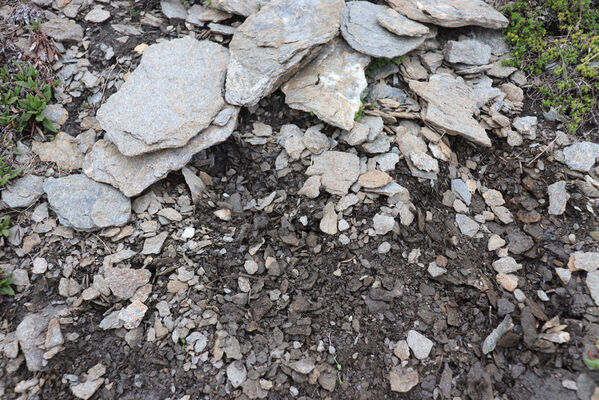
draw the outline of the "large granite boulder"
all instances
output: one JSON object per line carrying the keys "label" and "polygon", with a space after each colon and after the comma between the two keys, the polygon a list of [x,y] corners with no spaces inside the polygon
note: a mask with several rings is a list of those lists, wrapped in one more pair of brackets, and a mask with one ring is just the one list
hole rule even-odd
{"label": "large granite boulder", "polygon": [[361,94],[368,87],[364,71],[370,60],[370,57],[357,52],[348,46],[342,38],[336,38],[326,45],[322,51],[314,60],[301,70],[289,81],[282,86],[282,90],[286,95],[285,101],[292,108],[315,113],[318,118],[331,125],[350,131],[354,125],[354,118],[361,105]]}
{"label": "large granite boulder", "polygon": [[259,12],[248,17],[242,25],[237,29],[229,46],[231,55],[226,80],[226,101],[231,104],[247,106],[255,105],[261,98],[273,92],[319,52],[324,44],[337,35],[341,22],[344,5],[344,0],[281,0],[265,4]]}
{"label": "large granite boulder", "polygon": [[214,124],[204,130],[194,138],[184,147],[175,149],[168,149],[132,157],[123,156],[112,143],[101,139],[95,143],[91,151],[86,156],[83,167],[83,172],[95,181],[107,183],[117,188],[128,197],[135,196],[141,193],[152,184],[166,177],[169,172],[181,169],[188,163],[195,154],[207,148],[224,141],[230,136],[237,124],[238,107],[228,106],[219,115],[228,114],[228,119],[222,127]]}
{"label": "large granite boulder", "polygon": [[140,64],[119,90],[104,103],[98,111],[97,118],[101,126],[106,132],[106,138],[115,144],[121,153],[127,156],[134,156],[158,150],[184,146],[203,129],[207,128],[224,105],[223,86],[229,58],[227,49],[209,40],[200,41],[187,37],[152,45],[145,51]]}
{"label": "large granite boulder", "polygon": [[450,28],[473,25],[496,29],[500,29],[505,28],[508,24],[508,19],[492,7],[481,0],[387,0],[388,3],[396,10],[410,19],[422,22]]}

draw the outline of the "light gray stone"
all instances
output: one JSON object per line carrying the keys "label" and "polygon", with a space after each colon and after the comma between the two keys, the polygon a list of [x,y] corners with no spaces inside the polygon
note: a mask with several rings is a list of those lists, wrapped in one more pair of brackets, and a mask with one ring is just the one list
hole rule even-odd
{"label": "light gray stone", "polygon": [[162,12],[167,18],[172,19],[178,19],[185,20],[187,17],[187,10],[180,0],[161,0],[160,4]]}
{"label": "light gray stone", "polygon": [[233,362],[227,366],[226,371],[227,377],[233,387],[237,388],[243,384],[246,379],[247,375],[247,371],[243,362],[239,360]]}
{"label": "light gray stone", "polygon": [[515,272],[522,269],[522,265],[516,262],[516,260],[511,257],[507,256],[508,257],[502,257],[501,259],[494,261],[492,265],[494,270],[499,273],[507,274]]}
{"label": "light gray stone", "polygon": [[501,29],[507,27],[508,21],[506,17],[492,7],[481,0],[386,0],[390,5],[400,13],[413,20],[451,28],[473,25],[496,29]]}
{"label": "light gray stone", "polygon": [[78,42],[83,40],[83,28],[71,19],[65,18],[52,18],[41,24],[40,29],[44,33],[57,41],[72,42]]}
{"label": "light gray stone", "polygon": [[448,41],[444,49],[445,60],[451,63],[458,63],[472,65],[487,65],[491,57],[491,47],[479,41],[471,39],[455,41]]}
{"label": "light gray stone", "polygon": [[599,306],[599,269],[594,271],[587,274],[586,282],[589,292],[595,303],[595,304]]}
{"label": "light gray stone", "polygon": [[315,365],[314,361],[310,358],[304,358],[297,361],[295,361],[289,364],[289,367],[298,373],[305,375],[309,374],[315,367]]}
{"label": "light gray stone", "polygon": [[191,194],[192,200],[195,204],[199,204],[201,200],[202,193],[206,190],[206,186],[202,179],[196,175],[193,171],[186,167],[183,167],[182,171],[185,181],[190,190]]}
{"label": "light gray stone", "polygon": [[411,89],[428,102],[428,107],[422,111],[421,115],[424,121],[428,122],[442,133],[461,136],[479,145],[490,147],[491,142],[484,129],[472,116],[479,109],[471,87],[467,86],[462,78],[443,73],[431,76],[428,82],[410,80],[409,85]]}
{"label": "light gray stone", "polygon": [[549,214],[554,215],[560,215],[564,213],[566,208],[566,205],[570,197],[570,196],[566,190],[566,181],[559,181],[548,186],[549,206],[548,210]]}
{"label": "light gray stone", "polygon": [[463,180],[458,178],[459,179],[451,179],[451,191],[463,201],[466,205],[470,205],[471,201],[472,195],[468,186]]}
{"label": "light gray stone", "polygon": [[[343,13],[343,21],[341,25],[341,32],[344,38],[351,47],[360,52],[375,57],[394,58],[405,54],[421,45],[426,40],[425,36],[416,37],[404,36],[399,36],[389,31],[379,24],[378,15],[389,15],[389,7],[378,5],[364,1],[352,1],[347,4]],[[410,21],[412,25],[417,23]],[[401,19],[398,15],[396,20]]]}
{"label": "light gray stone", "polygon": [[60,104],[50,104],[45,107],[42,113],[45,116],[56,126],[60,127],[62,125],[67,121],[69,115],[67,110]]}
{"label": "light gray stone", "polygon": [[120,299],[126,300],[132,297],[137,289],[148,283],[151,277],[151,272],[144,268],[135,269],[129,268],[115,268],[107,266],[104,271],[105,281],[108,286],[114,295]]}
{"label": "light gray stone", "polygon": [[100,23],[105,21],[110,18],[111,15],[109,11],[105,10],[102,6],[96,6],[90,11],[85,15],[84,19],[89,22],[96,23]]}
{"label": "light gray stone", "polygon": [[323,216],[320,222],[319,226],[321,231],[330,235],[334,235],[338,233],[337,215],[335,211],[335,204],[332,202],[330,202],[325,205],[323,212]]}
{"label": "light gray stone", "polygon": [[9,182],[1,193],[2,193],[2,199],[8,207],[13,208],[29,207],[35,203],[43,195],[44,191],[42,186],[44,181],[44,177],[33,175],[27,175],[23,177]]}
{"label": "light gray stone", "polygon": [[407,337],[407,342],[414,355],[417,359],[422,360],[428,358],[428,357],[433,346],[433,342],[429,339],[420,333],[414,330],[409,330]]}
{"label": "light gray stone", "polygon": [[142,250],[142,254],[146,255],[153,254],[159,254],[162,248],[164,242],[168,236],[168,232],[163,232],[155,236],[146,239]]}
{"label": "light gray stone", "polygon": [[56,179],[50,178],[43,183],[43,188],[48,197],[49,204],[58,216],[60,224],[80,230],[89,231],[114,226],[121,226],[128,222],[131,214],[131,201],[117,190],[108,185],[96,182],[81,174]]}
{"label": "light gray stone", "polygon": [[78,144],[78,140],[74,137],[64,132],[59,132],[53,141],[47,142],[38,142],[34,141],[32,144],[32,150],[42,161],[55,163],[60,169],[70,170],[79,169],[82,167],[84,155],[79,148]]}
{"label": "light gray stone", "polygon": [[327,151],[318,156],[313,156],[312,163],[305,173],[309,176],[316,175],[320,175],[322,179],[321,182],[327,192],[341,196],[345,195],[353,184],[359,178],[360,172],[360,161],[358,155],[336,151]]}
{"label": "light gray stone", "polygon": [[211,6],[217,9],[244,16],[249,16],[259,11],[264,5],[268,4],[272,0],[211,0]]}
{"label": "light gray stone", "polygon": [[284,101],[292,108],[308,112],[314,112],[319,119],[329,124],[349,131],[354,125],[355,115],[362,105],[360,96],[367,86],[367,82],[364,71],[371,58],[354,51],[340,38],[336,38],[327,44],[315,59],[298,72],[295,76],[281,87],[286,96]]}
{"label": "light gray stone", "polygon": [[100,140],[95,143],[90,153],[86,155],[83,165],[83,172],[91,178],[99,182],[107,183],[121,190],[125,195],[130,197],[138,195],[151,185],[167,176],[169,172],[181,169],[189,162],[194,155],[203,150],[226,140],[231,134],[237,125],[237,116],[240,108],[230,106],[226,106],[234,111],[226,126],[220,127],[213,124],[201,132],[182,148],[174,149],[167,149],[133,157],[128,157],[121,154],[116,146],[106,140]]}
{"label": "light gray stone", "polygon": [[280,0],[265,5],[255,14],[248,17],[242,25],[238,27],[229,46],[231,56],[226,79],[226,101],[231,104],[249,106],[255,105],[261,98],[271,93],[321,51],[321,45],[327,43],[337,34],[341,22],[344,5],[344,0]]}
{"label": "light gray stone", "polygon": [[49,318],[47,318],[43,315],[38,313],[33,313],[27,315],[17,327],[15,332],[25,359],[28,371],[40,371],[43,367],[43,351],[36,346],[48,326]]}
{"label": "light gray stone", "polygon": [[395,224],[395,220],[393,216],[377,213],[373,218],[373,226],[375,231],[377,235],[384,235],[392,231]]}
{"label": "light gray stone", "polygon": [[196,24],[200,25],[205,22],[217,22],[225,20],[230,18],[233,16],[231,14],[211,7],[205,7],[198,4],[194,4],[188,11],[187,21]]}
{"label": "light gray stone", "polygon": [[428,34],[430,30],[427,26],[421,24],[413,21],[394,11],[392,8],[386,7],[386,10],[379,13],[378,12],[376,17],[379,24],[383,27],[396,35],[401,36],[419,37]]}
{"label": "light gray stone", "polygon": [[482,350],[484,354],[487,354],[494,350],[496,346],[499,339],[513,327],[511,315],[506,315],[504,319],[489,335],[483,342]]}
{"label": "light gray stone", "polygon": [[465,215],[461,214],[456,214],[455,220],[462,234],[470,237],[474,237],[478,231],[480,227],[478,223],[469,217]]}
{"label": "light gray stone", "polygon": [[391,391],[395,392],[404,393],[408,392],[419,383],[419,376],[417,371],[412,368],[408,367],[405,368],[399,365],[390,370],[389,377]]}
{"label": "light gray stone", "polygon": [[96,116],[108,139],[115,144],[123,155],[134,156],[158,150],[184,146],[202,130],[207,128],[225,104],[222,94],[222,89],[229,57],[227,49],[209,40],[200,41],[187,37],[159,43],[147,48],[139,65],[119,90],[102,105]]}
{"label": "light gray stone", "polygon": [[592,168],[599,156],[599,144],[591,142],[579,142],[567,147],[563,150],[564,158],[564,162],[571,168],[577,171],[587,172]]}

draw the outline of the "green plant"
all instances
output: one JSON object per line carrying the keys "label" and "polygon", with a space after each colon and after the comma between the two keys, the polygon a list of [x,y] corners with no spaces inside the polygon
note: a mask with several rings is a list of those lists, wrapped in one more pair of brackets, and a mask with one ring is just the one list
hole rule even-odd
{"label": "green plant", "polygon": [[211,7],[212,5],[212,0],[204,0],[203,5],[206,7]]}
{"label": "green plant", "polygon": [[374,58],[369,64],[366,69],[366,75],[369,76],[371,75],[373,71],[377,69],[393,63],[397,65],[401,65],[405,59],[405,56],[400,56],[392,59],[388,58]]}
{"label": "green plant", "polygon": [[11,217],[7,216],[6,217],[0,218],[0,236],[4,237],[8,237],[10,233],[9,230],[10,218]]}
{"label": "green plant", "polygon": [[25,26],[26,29],[36,32],[38,32],[40,31],[41,23],[41,19],[32,20],[30,24]]}
{"label": "green plant", "polygon": [[186,346],[186,339],[184,338],[182,338],[180,339],[182,350],[185,350]]}
{"label": "green plant", "polygon": [[19,168],[14,170],[11,166],[5,164],[4,157],[0,157],[0,188],[2,188],[9,180],[13,179],[19,175],[23,170]]}
{"label": "green plant", "polygon": [[32,132],[41,126],[46,130],[54,133],[58,131],[43,113],[47,104],[51,99],[51,84],[42,82],[38,72],[32,64],[26,64],[14,63],[12,71],[7,64],[0,69],[0,124],[21,133],[28,126]]}
{"label": "green plant", "polygon": [[356,113],[354,117],[354,120],[358,122],[362,120],[365,115],[365,108],[364,104],[362,104],[359,109]]}
{"label": "green plant", "polygon": [[[599,356],[591,354],[590,350],[587,352],[588,358],[586,356],[584,359],[585,363],[591,368],[599,370]],[[595,344],[595,348],[599,350],[599,338]]]}
{"label": "green plant", "polygon": [[11,286],[13,283],[12,275],[10,274],[6,275],[2,269],[0,269],[0,296],[4,296],[6,295],[10,296],[14,296],[14,291]]}
{"label": "green plant", "polygon": [[537,88],[542,100],[542,105],[548,108],[553,106],[561,113],[570,117],[569,129],[573,133],[584,123],[592,119],[596,121],[598,112],[597,98],[599,94],[599,63],[591,61],[599,61],[599,10],[592,7],[592,0],[548,0],[526,1],[520,0],[505,6],[502,10],[510,22],[504,31],[506,39],[511,48],[511,59],[502,61],[504,65],[519,67],[531,75],[539,77],[542,83]]}

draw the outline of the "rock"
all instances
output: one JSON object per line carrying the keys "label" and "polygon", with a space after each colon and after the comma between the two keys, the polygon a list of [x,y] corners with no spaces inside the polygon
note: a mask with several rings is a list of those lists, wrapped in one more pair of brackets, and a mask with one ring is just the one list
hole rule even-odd
{"label": "rock", "polygon": [[305,358],[291,363],[289,365],[290,368],[299,373],[305,375],[309,374],[315,367],[314,361],[309,358]]}
{"label": "rock", "polygon": [[284,101],[292,108],[314,113],[321,120],[331,125],[350,131],[354,125],[354,117],[362,105],[360,94],[368,87],[364,71],[371,58],[354,51],[340,38],[336,38],[327,44],[314,60],[307,65],[281,87],[286,96]]}
{"label": "rock", "polygon": [[337,221],[337,215],[335,211],[335,204],[332,202],[328,202],[324,208],[323,212],[323,216],[320,222],[319,226],[321,231],[330,235],[334,235],[338,232]]}
{"label": "rock", "polygon": [[514,254],[518,255],[526,252],[531,249],[535,245],[531,237],[521,231],[517,230],[511,232],[507,235],[508,247],[509,251]]}
{"label": "rock", "polygon": [[478,110],[474,94],[471,88],[467,86],[462,78],[443,73],[430,76],[428,82],[409,80],[409,87],[428,102],[428,107],[421,112],[422,119],[443,132],[454,135],[459,135],[479,145],[490,147],[491,142],[484,129],[473,117],[473,113]]}
{"label": "rock", "polygon": [[321,176],[321,182],[327,192],[336,195],[342,196],[346,194],[351,186],[358,178],[360,174],[360,161],[358,155],[336,151],[326,151],[320,155],[314,156],[312,160],[312,164],[306,171],[307,176],[317,175]]}
{"label": "rock", "polygon": [[498,191],[493,189],[488,190],[482,194],[483,198],[484,199],[486,204],[490,207],[502,206],[505,202],[505,201],[502,194]]}
{"label": "rock", "polygon": [[466,394],[470,399],[485,400],[494,400],[492,382],[490,375],[483,368],[480,362],[476,361],[472,366],[469,371],[466,378]]}
{"label": "rock", "polygon": [[528,116],[524,117],[519,117],[515,118],[512,124],[517,131],[522,135],[526,136],[529,139],[534,140],[536,137],[537,117],[533,116]]}
{"label": "rock", "polygon": [[362,187],[370,189],[379,188],[384,186],[388,184],[394,180],[387,173],[377,170],[370,170],[360,176],[358,182]]}
{"label": "rock", "polygon": [[384,235],[390,232],[393,228],[395,224],[395,220],[393,216],[378,213],[373,218],[373,226],[376,234],[380,235]]}
{"label": "rock", "polygon": [[566,208],[567,201],[569,200],[570,196],[566,190],[566,181],[559,181],[548,186],[549,204],[548,213],[552,215],[560,215],[564,213]]}
{"label": "rock", "polygon": [[400,366],[396,366],[390,371],[389,375],[389,379],[391,387],[391,391],[396,392],[405,393],[410,391],[414,387],[418,384],[419,380],[419,376],[417,371],[411,368],[405,368]]}
{"label": "rock", "polygon": [[579,142],[567,147],[563,150],[564,158],[564,162],[572,169],[583,172],[588,172],[599,157],[599,144],[588,142]]}
{"label": "rock", "polygon": [[572,275],[572,273],[569,269],[563,268],[555,268],[555,271],[564,285],[568,285]]}
{"label": "rock", "polygon": [[69,114],[67,110],[63,106],[59,104],[50,104],[46,106],[42,112],[42,114],[46,117],[56,126],[61,126],[65,124],[68,119]]}
{"label": "rock", "polygon": [[499,273],[507,274],[518,271],[518,270],[522,269],[522,265],[516,262],[516,260],[511,257],[507,256],[495,261],[492,265],[494,270]]}
{"label": "rock", "polygon": [[41,257],[36,257],[33,261],[32,273],[37,274],[42,274],[46,272],[48,267],[48,263],[47,263],[46,259],[45,259]]}
{"label": "rock", "polygon": [[345,132],[341,137],[346,143],[352,146],[357,146],[377,137],[382,133],[384,124],[381,117],[365,116],[360,122],[356,122],[350,132]]}
{"label": "rock", "polygon": [[60,328],[60,324],[56,318],[52,318],[49,322],[45,341],[45,349],[49,350],[54,347],[62,345],[64,341]]}
{"label": "rock", "polygon": [[147,238],[144,243],[143,249],[141,254],[145,255],[154,254],[159,254],[161,250],[162,246],[164,242],[168,236],[168,232],[163,232],[153,237]]}
{"label": "rock", "polygon": [[586,280],[586,284],[588,288],[589,292],[595,303],[595,304],[599,306],[599,270],[595,270],[587,274]]}
{"label": "rock", "polygon": [[114,226],[121,226],[127,223],[131,214],[131,201],[117,190],[107,185],[95,182],[84,175],[78,174],[56,179],[50,178],[44,182],[43,188],[48,197],[49,204],[57,215],[62,225],[84,231],[89,231]]}
{"label": "rock", "polygon": [[421,45],[425,41],[426,36],[413,37],[407,36],[399,36],[381,26],[377,18],[378,15],[383,15],[383,19],[388,22],[391,20],[395,26],[400,25],[405,21],[408,26],[420,25],[399,15],[390,16],[389,7],[378,5],[364,1],[352,1],[347,4],[343,13],[343,21],[341,25],[341,32],[344,38],[351,47],[360,52],[378,58],[393,58],[398,57],[407,53]]}
{"label": "rock", "polygon": [[396,35],[401,36],[418,37],[429,34],[430,29],[426,26],[408,19],[391,8],[387,7],[385,10],[376,14],[377,22],[383,27]]}
{"label": "rock", "polygon": [[463,180],[458,178],[459,179],[451,179],[451,191],[457,196],[468,206],[471,204],[472,193],[470,191],[469,187]]}
{"label": "rock", "polygon": [[229,46],[231,56],[226,79],[226,101],[231,104],[249,106],[254,105],[262,98],[275,90],[321,50],[321,45],[329,42],[337,33],[341,22],[344,5],[344,0],[281,0],[266,4],[257,13],[250,16],[237,29]]}
{"label": "rock", "polygon": [[408,333],[407,340],[408,345],[417,359],[422,360],[428,358],[430,352],[433,346],[433,342],[420,333],[414,330],[410,330]]}
{"label": "rock", "polygon": [[247,273],[251,275],[253,275],[258,272],[258,265],[255,261],[251,260],[246,260],[244,264],[244,268]]}
{"label": "rock", "polygon": [[45,332],[49,322],[49,318],[37,313],[33,313],[27,315],[17,327],[15,333],[24,356],[28,370],[33,372],[42,370],[43,365],[43,351],[37,347],[38,338]]}
{"label": "rock", "polygon": [[429,172],[436,174],[439,172],[439,168],[437,160],[426,153],[417,151],[414,151],[409,154],[410,162],[418,169],[422,171]]}
{"label": "rock", "polygon": [[272,0],[212,0],[211,6],[217,9],[226,11],[235,14],[241,15],[246,17],[256,13],[265,5],[269,3]]}
{"label": "rock", "polygon": [[110,18],[111,15],[109,11],[105,10],[104,10],[102,6],[96,6],[90,11],[85,15],[84,19],[89,22],[96,23],[101,23],[105,21]]}
{"label": "rock", "polygon": [[481,0],[386,0],[390,5],[400,13],[413,20],[451,28],[473,25],[485,27],[493,29],[501,29],[507,27],[508,21],[505,16]]}
{"label": "rock", "polygon": [[570,255],[568,263],[568,267],[570,271],[574,272],[582,270],[589,272],[592,272],[599,269],[599,253],[595,252],[587,252],[577,251]]}
{"label": "rock", "polygon": [[215,216],[224,221],[230,221],[232,218],[231,210],[227,208],[223,208],[216,211],[214,213]]}
{"label": "rock", "polygon": [[432,278],[436,278],[446,273],[447,269],[438,266],[437,263],[433,261],[434,262],[429,263],[429,265],[427,269],[427,271]]}
{"label": "rock", "polygon": [[101,126],[106,132],[105,137],[116,145],[122,154],[130,157],[158,150],[184,146],[202,130],[208,127],[214,118],[222,109],[225,104],[222,94],[222,89],[229,57],[227,49],[209,40],[200,41],[187,37],[166,42],[158,43],[147,48],[139,65],[118,91],[109,98],[99,109],[96,116]]}
{"label": "rock", "polygon": [[114,268],[107,266],[104,271],[105,282],[111,290],[113,294],[120,299],[126,300],[132,297],[138,288],[148,283],[152,275],[149,270],[142,268],[138,269],[126,268]]}
{"label": "rock", "polygon": [[2,201],[4,201],[9,208],[16,208],[29,207],[36,203],[39,198],[44,194],[43,187],[44,178],[36,175],[27,175],[23,177],[9,182],[2,193]]}
{"label": "rock", "polygon": [[85,382],[81,383],[71,386],[71,391],[77,398],[85,400],[91,398],[104,382],[104,378],[100,378],[106,373],[106,368],[103,364],[99,363],[93,367],[89,369],[85,377]]}
{"label": "rock", "polygon": [[510,315],[506,315],[504,319],[489,335],[484,341],[482,346],[482,350],[484,354],[488,354],[494,350],[498,342],[504,334],[511,330],[513,326],[512,319]]}
{"label": "rock", "polygon": [[410,352],[409,347],[406,341],[404,340],[399,340],[395,345],[393,351],[395,356],[399,358],[400,360],[404,361],[408,360],[410,356]]}
{"label": "rock", "polygon": [[187,21],[194,24],[200,25],[205,22],[217,22],[222,21],[228,19],[232,17],[232,15],[226,12],[216,9],[212,7],[205,7],[198,4],[194,4],[187,12]]}
{"label": "rock", "polygon": [[475,221],[469,217],[463,214],[456,214],[455,220],[462,234],[470,237],[474,237],[478,232],[480,225]]}
{"label": "rock", "polygon": [[456,63],[472,65],[484,65],[488,64],[491,57],[491,47],[479,41],[471,39],[455,41],[448,41],[444,49],[445,60],[451,63]]}
{"label": "rock", "polygon": [[206,190],[206,186],[202,179],[199,177],[188,168],[184,167],[182,171],[185,181],[190,190],[192,200],[195,204],[199,204],[201,201],[201,197],[202,193]]}
{"label": "rock", "polygon": [[185,20],[188,14],[187,10],[180,0],[161,0],[160,4],[162,12],[167,18],[172,19],[178,19]]}
{"label": "rock", "polygon": [[312,199],[317,198],[320,194],[321,180],[321,176],[317,175],[310,177],[305,181],[303,187],[298,191],[298,195],[303,195],[307,197]]}
{"label": "rock", "polygon": [[506,274],[500,273],[496,275],[496,279],[499,284],[505,289],[510,292],[512,292],[517,288],[518,282],[518,278],[516,275],[512,274]]}
{"label": "rock", "polygon": [[41,24],[40,29],[44,33],[57,41],[72,42],[79,42],[83,40],[83,28],[72,20],[67,18],[52,18]]}
{"label": "rock", "polygon": [[314,126],[307,129],[302,139],[305,145],[307,150],[314,154],[320,154],[326,150],[328,150],[330,146],[330,142],[329,137],[321,132],[319,130],[323,128],[323,124],[319,124]]}
{"label": "rock", "polygon": [[79,149],[77,139],[64,132],[60,132],[56,136],[54,140],[50,142],[46,142],[42,143],[34,141],[32,144],[32,151],[43,161],[56,163],[59,168],[68,170],[79,169],[82,167],[84,156]]}
{"label": "rock", "polygon": [[234,35],[237,29],[236,27],[225,25],[214,23],[210,23],[209,22],[208,27],[211,31],[211,32],[223,35],[231,36]]}
{"label": "rock", "polygon": [[121,154],[115,145],[105,140],[100,140],[95,143],[90,153],[86,155],[83,165],[83,172],[91,178],[97,181],[107,183],[119,189],[127,196],[132,197],[140,194],[149,186],[167,176],[169,172],[180,169],[186,165],[194,155],[203,150],[226,140],[231,134],[237,125],[237,116],[239,111],[238,107],[226,106],[235,111],[224,127],[213,125],[202,131],[182,148],[162,150],[133,157],[127,157]]}
{"label": "rock", "polygon": [[243,361],[237,360],[228,365],[226,371],[227,377],[231,383],[234,388],[241,386],[246,379],[247,375],[247,371],[245,367]]}
{"label": "rock", "polygon": [[133,329],[137,327],[141,322],[148,308],[147,306],[143,304],[140,300],[135,300],[128,306],[119,312],[119,319],[123,321],[124,328],[129,329]]}

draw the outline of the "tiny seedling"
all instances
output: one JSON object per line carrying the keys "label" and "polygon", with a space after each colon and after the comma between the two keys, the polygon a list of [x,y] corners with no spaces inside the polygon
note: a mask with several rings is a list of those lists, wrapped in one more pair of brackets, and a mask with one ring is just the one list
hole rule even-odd
{"label": "tiny seedling", "polygon": [[7,216],[6,217],[0,218],[0,236],[7,237],[10,235],[9,226],[10,222],[10,218],[11,217]]}
{"label": "tiny seedling", "polygon": [[180,341],[181,342],[181,346],[182,350],[185,350],[186,346],[186,340],[185,338],[181,338]]}
{"label": "tiny seedling", "polygon": [[358,122],[362,120],[365,115],[365,106],[363,105],[361,105],[359,109],[356,113],[354,119],[354,120]]}
{"label": "tiny seedling", "polygon": [[342,365],[337,361],[336,357],[334,357],[335,364],[336,364],[338,379],[339,385],[342,385],[343,383],[341,376],[342,369]]}
{"label": "tiny seedling", "polygon": [[0,296],[14,296],[14,291],[11,286],[14,283],[11,274],[5,275],[3,270],[1,268],[0,270]]}
{"label": "tiny seedling", "polygon": [[26,29],[36,32],[39,32],[40,30],[41,23],[41,19],[32,20],[30,24],[25,26]]}

